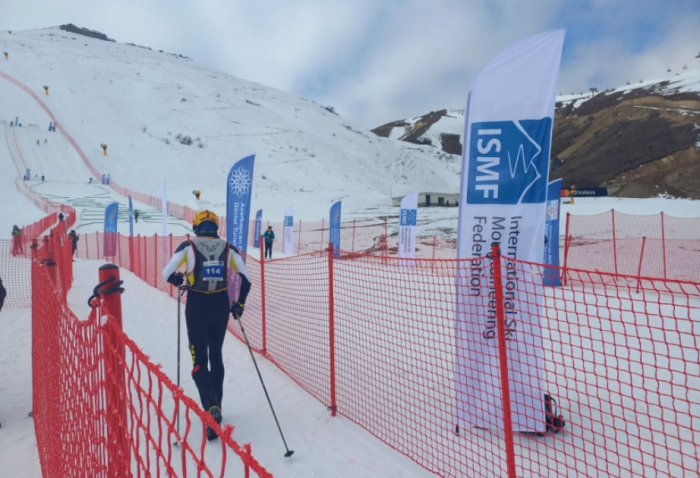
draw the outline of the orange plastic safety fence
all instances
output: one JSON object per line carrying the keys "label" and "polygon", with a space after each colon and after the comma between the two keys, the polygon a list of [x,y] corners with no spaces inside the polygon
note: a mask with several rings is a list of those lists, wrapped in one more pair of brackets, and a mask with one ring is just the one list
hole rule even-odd
{"label": "orange plastic safety fence", "polygon": [[[472,279],[474,261],[418,260],[404,268],[397,259],[363,256],[329,262],[328,253],[317,253],[264,263],[265,319],[255,313],[245,314],[246,327],[264,330],[265,354],[307,391],[332,410],[347,417],[422,466],[442,476],[694,476],[700,472],[700,429],[696,422],[700,384],[700,284],[573,270],[567,271],[568,284],[558,288],[542,287],[542,266],[503,259],[501,275],[501,320],[496,319],[495,269],[481,266],[478,301],[469,296],[469,289],[458,291],[455,278]],[[505,408],[497,327],[502,327],[508,353],[512,429],[504,426]],[[556,399],[555,413],[563,415],[566,425],[558,434],[546,427],[545,393]],[[456,303],[473,304],[469,314],[456,316]],[[475,321],[478,334],[465,335],[469,320]],[[262,300],[259,293],[252,293],[247,304]],[[480,375],[478,387],[474,387],[474,375]]]}
{"label": "orange plastic safety fence", "polygon": [[564,242],[564,263],[569,267],[630,275],[692,281],[700,281],[700,217],[685,218],[666,215],[662,213],[657,215],[628,215],[614,210],[602,214],[587,216],[567,214],[566,238]]}
{"label": "orange plastic safety fence", "polygon": [[[21,229],[21,234],[15,236],[10,240],[0,240],[0,276],[7,291],[7,295],[4,306],[10,308],[30,307],[32,302],[31,275],[31,242],[57,223],[57,213],[54,212],[42,219]],[[57,241],[65,241],[65,227],[60,227],[60,223],[45,237],[56,236]],[[72,281],[72,269],[64,271],[65,275],[64,279],[69,285]],[[72,214],[67,217],[74,220],[76,215]]]}
{"label": "orange plastic safety fence", "polygon": [[[249,476],[251,471],[258,477],[272,477],[251,455],[249,446],[241,446],[231,437],[232,427],[221,430],[205,412],[153,364],[121,330],[120,323],[105,306],[102,295],[92,301],[93,309],[87,320],[79,320],[66,305],[66,293],[72,279],[71,244],[67,237],[54,231],[46,242],[33,250],[32,273],[33,301],[32,309],[33,331],[33,410],[39,455],[44,476],[102,476],[106,477],[191,476],[221,477],[226,476]],[[206,425],[216,428],[221,438],[219,442],[207,444]],[[178,413],[180,417],[179,433],[177,422]]]}
{"label": "orange plastic safety fence", "polygon": [[3,307],[14,308],[30,307],[32,295],[31,292],[31,262],[29,258],[29,248],[25,248],[21,244],[21,248],[18,252],[17,240],[0,240],[0,277],[7,292]]}
{"label": "orange plastic safety fence", "polygon": [[[339,259],[332,259],[326,250],[267,262],[246,258],[254,283],[243,318],[251,344],[333,412],[346,416],[422,466],[442,476],[591,476],[595,475],[688,476],[699,472],[700,429],[695,423],[700,382],[700,283],[646,277],[642,268],[628,275],[557,268],[565,284],[555,288],[542,286],[542,266],[504,259],[500,278],[503,321],[495,318],[493,302],[474,303],[469,316],[479,323],[486,345],[459,335],[469,321],[455,314],[456,304],[470,304],[469,289],[457,291],[457,276],[471,284],[477,269],[480,296],[495,299],[494,284],[499,283],[493,267],[474,266],[474,261],[420,259],[404,264],[395,257],[362,255],[341,251]],[[121,263],[152,285],[169,293],[169,285],[162,280],[163,248],[171,251],[186,237],[172,237],[166,245],[161,238],[119,237]],[[567,425],[558,434],[546,428],[544,393],[552,395]],[[510,349],[505,364],[499,361],[496,325],[505,327],[504,334],[516,334],[521,348]],[[510,415],[514,428],[506,428],[502,389],[507,385],[514,396]],[[536,386],[530,388],[530,408],[522,405],[523,377],[535,377]],[[465,386],[465,378],[481,369],[481,389]],[[489,427],[465,412],[475,403],[477,415],[492,414]],[[545,435],[522,434],[524,421]],[[502,366],[516,368],[508,372],[508,385],[501,381]],[[510,318],[530,316],[539,327]],[[479,346],[489,358],[480,363]],[[100,242],[90,234],[86,243]],[[229,328],[239,338],[238,327]]]}

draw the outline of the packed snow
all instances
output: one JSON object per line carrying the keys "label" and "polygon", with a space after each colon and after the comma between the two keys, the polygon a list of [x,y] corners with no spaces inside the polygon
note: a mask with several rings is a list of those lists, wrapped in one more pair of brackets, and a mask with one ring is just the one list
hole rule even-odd
{"label": "packed snow", "polygon": [[[44,95],[43,84],[50,85],[50,96],[41,96],[60,122],[79,143],[97,169],[108,173],[123,186],[158,196],[164,179],[168,181],[170,200],[197,208],[191,190],[202,189],[204,202],[218,213],[224,213],[226,171],[238,158],[256,152],[253,210],[263,207],[266,220],[280,221],[286,205],[295,205],[295,216],[313,221],[327,216],[331,202],[342,198],[346,220],[387,217],[394,227],[398,219],[398,209],[389,206],[391,187],[422,190],[459,190],[459,161],[447,161],[432,148],[383,139],[309,101],[220,72],[204,69],[186,59],[123,44],[103,42],[53,29],[24,32],[0,32],[0,47],[10,52],[10,60],[0,62],[0,69]],[[251,442],[254,456],[275,476],[422,477],[434,476],[344,417],[331,418],[325,408],[273,365],[262,359],[258,360],[290,447],[296,451],[293,461],[281,459],[284,451],[245,345],[228,336],[224,348],[226,370],[224,420],[235,425],[234,438],[241,443]],[[12,224],[26,225],[46,216],[15,189],[14,180],[27,168],[46,180],[33,179],[28,183],[45,197],[74,206],[79,213],[75,228],[80,234],[102,230],[105,205],[117,200],[124,212],[127,199],[98,183],[62,134],[48,131],[49,115],[26,93],[0,77],[0,239],[9,239]],[[6,308],[0,314],[0,363],[5,364],[0,375],[0,467],[8,476],[41,477],[32,420],[27,415],[31,408],[31,310]],[[124,301],[124,329],[169,376],[175,377],[176,302],[123,269],[128,299]],[[575,204],[564,204],[562,214],[597,214],[613,209],[630,214],[664,214],[689,217],[700,215],[700,202],[677,199],[576,198]],[[86,300],[97,281],[97,269],[103,262],[79,260],[75,263],[75,280],[68,299],[72,310],[82,319],[88,315]],[[456,238],[457,208],[424,208],[419,210],[419,235]],[[135,234],[149,235],[162,232],[160,212],[149,206],[135,203],[143,218],[135,227]],[[173,235],[190,232],[190,226],[171,216],[167,224]],[[197,397],[194,385],[185,372],[182,385],[189,396]],[[452,128],[461,133],[464,113],[454,112]],[[120,214],[119,232],[128,231],[126,213]],[[693,87],[691,79],[682,78],[681,88]],[[100,143],[108,143],[108,156],[103,156]],[[8,126],[19,115],[22,126]],[[187,353],[184,337],[180,344],[184,357]]]}

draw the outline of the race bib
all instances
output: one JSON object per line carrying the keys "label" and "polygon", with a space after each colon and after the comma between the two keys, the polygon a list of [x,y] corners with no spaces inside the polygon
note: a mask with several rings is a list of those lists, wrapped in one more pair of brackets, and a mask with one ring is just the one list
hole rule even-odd
{"label": "race bib", "polygon": [[202,278],[206,281],[223,281],[225,273],[224,261],[207,261],[204,262]]}

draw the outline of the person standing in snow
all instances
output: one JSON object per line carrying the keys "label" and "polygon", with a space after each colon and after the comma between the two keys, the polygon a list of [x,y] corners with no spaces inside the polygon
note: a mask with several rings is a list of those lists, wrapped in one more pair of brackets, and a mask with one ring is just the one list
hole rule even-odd
{"label": "person standing in snow", "polygon": [[271,260],[272,252],[272,244],[275,239],[275,235],[272,229],[272,226],[268,226],[267,230],[263,233],[264,247],[265,247],[264,254],[266,260],[269,252],[269,257]]}
{"label": "person standing in snow", "polygon": [[[215,213],[206,210],[196,213],[192,224],[196,237],[180,244],[161,274],[166,281],[178,287],[186,281],[187,295],[185,314],[189,344],[193,365],[192,376],[198,389],[203,409],[209,412],[217,423],[221,423],[222,417],[221,411],[223,391],[224,370],[222,350],[230,313],[237,319],[243,314],[246,299],[251,287],[250,275],[238,249],[217,236],[219,221]],[[241,282],[238,300],[230,307],[227,287],[229,269],[240,276]],[[209,428],[206,435],[209,440],[217,439],[217,435]],[[176,270],[185,265],[185,274]]]}
{"label": "person standing in snow", "polygon": [[134,210],[134,218],[136,223],[138,223],[139,214],[138,210]]}
{"label": "person standing in snow", "polygon": [[12,256],[16,256],[24,253],[23,249],[21,233],[22,234],[21,229],[16,225],[14,225],[12,231],[11,236],[12,234],[13,243]]}
{"label": "person standing in snow", "polygon": [[79,238],[75,230],[71,230],[69,234],[68,235],[70,239],[72,242],[72,255],[73,257],[77,249],[77,242]]}

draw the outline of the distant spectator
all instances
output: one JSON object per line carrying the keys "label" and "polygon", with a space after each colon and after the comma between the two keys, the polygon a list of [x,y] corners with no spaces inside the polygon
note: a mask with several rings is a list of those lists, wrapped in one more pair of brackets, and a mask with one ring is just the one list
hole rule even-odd
{"label": "distant spectator", "polygon": [[59,222],[61,222],[64,218],[65,217],[62,212],[59,212],[58,217]]}
{"label": "distant spectator", "polygon": [[43,174],[41,177],[42,183],[45,179],[44,175]]}
{"label": "distant spectator", "polygon": [[92,181],[92,177],[89,178],[89,182],[91,185]]}
{"label": "distant spectator", "polygon": [[0,310],[2,310],[7,293],[7,292],[3,285],[2,280],[0,277]]}
{"label": "distant spectator", "polygon": [[134,210],[134,218],[136,223],[138,223],[139,213],[139,211],[138,210]]}
{"label": "distant spectator", "polygon": [[13,243],[12,256],[16,256],[24,253],[23,249],[21,233],[21,229],[16,225],[13,226],[12,235]]}
{"label": "distant spectator", "polygon": [[272,226],[268,226],[268,228],[263,235],[264,245],[264,256],[267,260],[269,253],[269,258],[272,259],[272,244],[275,239],[275,235],[272,229]]}
{"label": "distant spectator", "polygon": [[77,249],[77,242],[79,239],[78,235],[76,234],[75,230],[71,230],[69,234],[68,234],[72,243],[72,255],[74,256]]}

